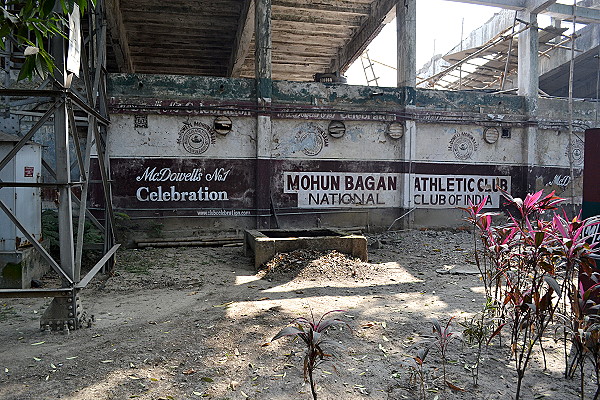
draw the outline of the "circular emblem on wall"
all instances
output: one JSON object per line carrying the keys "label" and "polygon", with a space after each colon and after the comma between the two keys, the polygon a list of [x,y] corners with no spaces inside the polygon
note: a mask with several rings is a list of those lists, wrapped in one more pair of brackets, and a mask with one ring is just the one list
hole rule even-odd
{"label": "circular emblem on wall", "polygon": [[450,141],[448,149],[452,151],[457,159],[462,160],[470,159],[478,147],[477,143],[475,139],[470,133],[466,132],[460,132],[455,134]]}
{"label": "circular emblem on wall", "polygon": [[203,123],[197,122],[192,123],[194,124],[186,123],[185,122],[179,133],[178,143],[181,144],[186,151],[192,154],[201,154],[207,151],[211,143],[214,144],[214,134],[209,126]]}
{"label": "circular emblem on wall", "polygon": [[391,122],[393,123],[389,123],[386,129],[387,134],[393,139],[399,139],[403,137],[404,133],[404,125],[401,123],[395,122]]}
{"label": "circular emblem on wall", "polygon": [[572,143],[572,147],[570,152],[570,146],[567,145],[567,149],[565,153],[566,156],[569,157],[569,151],[571,154],[572,160],[574,165],[583,165],[584,161],[584,144],[579,140],[575,139]]}
{"label": "circular emblem on wall", "polygon": [[346,129],[345,125],[343,121],[335,120],[334,120],[329,123],[328,130],[330,135],[334,138],[340,138],[345,135]]}
{"label": "circular emblem on wall", "polygon": [[483,135],[484,141],[489,144],[493,144],[497,142],[500,135],[499,130],[495,127],[489,127],[484,130]]}
{"label": "circular emblem on wall", "polygon": [[296,134],[296,140],[299,145],[302,152],[309,156],[316,156],[321,152],[323,148],[328,146],[328,140],[325,131],[315,124],[313,123],[307,123],[300,126],[299,130]]}

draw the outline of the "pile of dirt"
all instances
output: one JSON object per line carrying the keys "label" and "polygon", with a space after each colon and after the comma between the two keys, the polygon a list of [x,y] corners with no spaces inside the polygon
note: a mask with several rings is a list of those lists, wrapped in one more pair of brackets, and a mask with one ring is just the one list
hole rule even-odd
{"label": "pile of dirt", "polygon": [[377,270],[377,265],[364,262],[357,258],[353,258],[347,255],[334,250],[326,252],[322,252],[313,250],[297,250],[287,253],[278,253],[268,262],[263,267],[260,273],[262,278],[273,279],[282,278],[308,280],[318,278],[336,279],[351,278],[358,280],[363,280],[368,278],[373,272]]}

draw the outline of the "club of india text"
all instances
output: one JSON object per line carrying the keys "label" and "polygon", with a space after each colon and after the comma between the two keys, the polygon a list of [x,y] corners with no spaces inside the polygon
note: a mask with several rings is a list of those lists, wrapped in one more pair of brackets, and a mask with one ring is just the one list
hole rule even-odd
{"label": "club of india text", "polygon": [[510,193],[511,189],[511,176],[485,176],[463,175],[432,175],[418,174],[411,177],[413,207],[420,208],[443,208],[466,207],[470,204],[478,204],[486,197],[485,208],[499,208],[501,195],[501,190]]}
{"label": "club of india text", "polygon": [[501,191],[511,192],[511,178],[507,176],[445,175],[433,175],[419,174],[413,175],[394,173],[306,172],[284,172],[284,193],[297,194],[297,206],[306,208],[349,207],[402,207],[401,187],[406,181],[406,193],[410,193],[413,208],[446,208],[463,207],[481,202],[486,197],[485,208],[499,208]]}

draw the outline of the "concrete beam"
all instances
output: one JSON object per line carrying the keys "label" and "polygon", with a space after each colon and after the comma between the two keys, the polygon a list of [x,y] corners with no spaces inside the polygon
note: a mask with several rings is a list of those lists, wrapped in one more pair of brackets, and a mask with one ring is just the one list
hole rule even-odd
{"label": "concrete beam", "polygon": [[373,4],[369,17],[363,22],[361,26],[352,37],[348,43],[338,51],[338,55],[336,59],[332,60],[331,65],[331,70],[343,72],[359,57],[368,45],[377,35],[381,31],[385,18],[395,6],[398,0],[376,0]]}
{"label": "concrete beam", "polygon": [[526,3],[526,7],[528,11],[532,13],[537,14],[545,10],[550,6],[556,3],[556,0],[527,0]]}
{"label": "concrete beam", "polygon": [[[551,17],[567,21],[571,21],[573,17],[573,5],[569,5],[556,3],[548,7],[548,9],[542,13]],[[578,7],[575,8],[575,14],[576,22],[589,24],[592,23],[600,23],[600,9],[584,7]]]}
{"label": "concrete beam", "polygon": [[125,27],[123,21],[122,14],[120,8],[120,0],[106,0],[106,15],[108,28],[110,35],[114,52],[120,73],[135,73]]}
{"label": "concrete beam", "polygon": [[463,3],[479,5],[495,7],[506,9],[517,10],[522,10],[526,8],[526,0],[448,0]]}
{"label": "concrete beam", "polygon": [[246,0],[246,4],[240,17],[240,20],[229,65],[227,76],[232,77],[240,77],[240,76],[245,59],[249,52],[252,38],[255,27],[255,0]]}

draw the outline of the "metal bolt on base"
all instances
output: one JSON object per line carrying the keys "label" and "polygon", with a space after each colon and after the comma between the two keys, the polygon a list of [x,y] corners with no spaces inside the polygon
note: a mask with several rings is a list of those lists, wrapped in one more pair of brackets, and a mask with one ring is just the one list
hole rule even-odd
{"label": "metal bolt on base", "polygon": [[45,331],[49,330],[54,332],[61,331],[66,334],[73,330],[91,326],[91,318],[87,317],[87,313],[83,310],[83,306],[79,294],[74,294],[73,296],[65,297],[55,297],[43,314],[40,320],[40,328]]}

